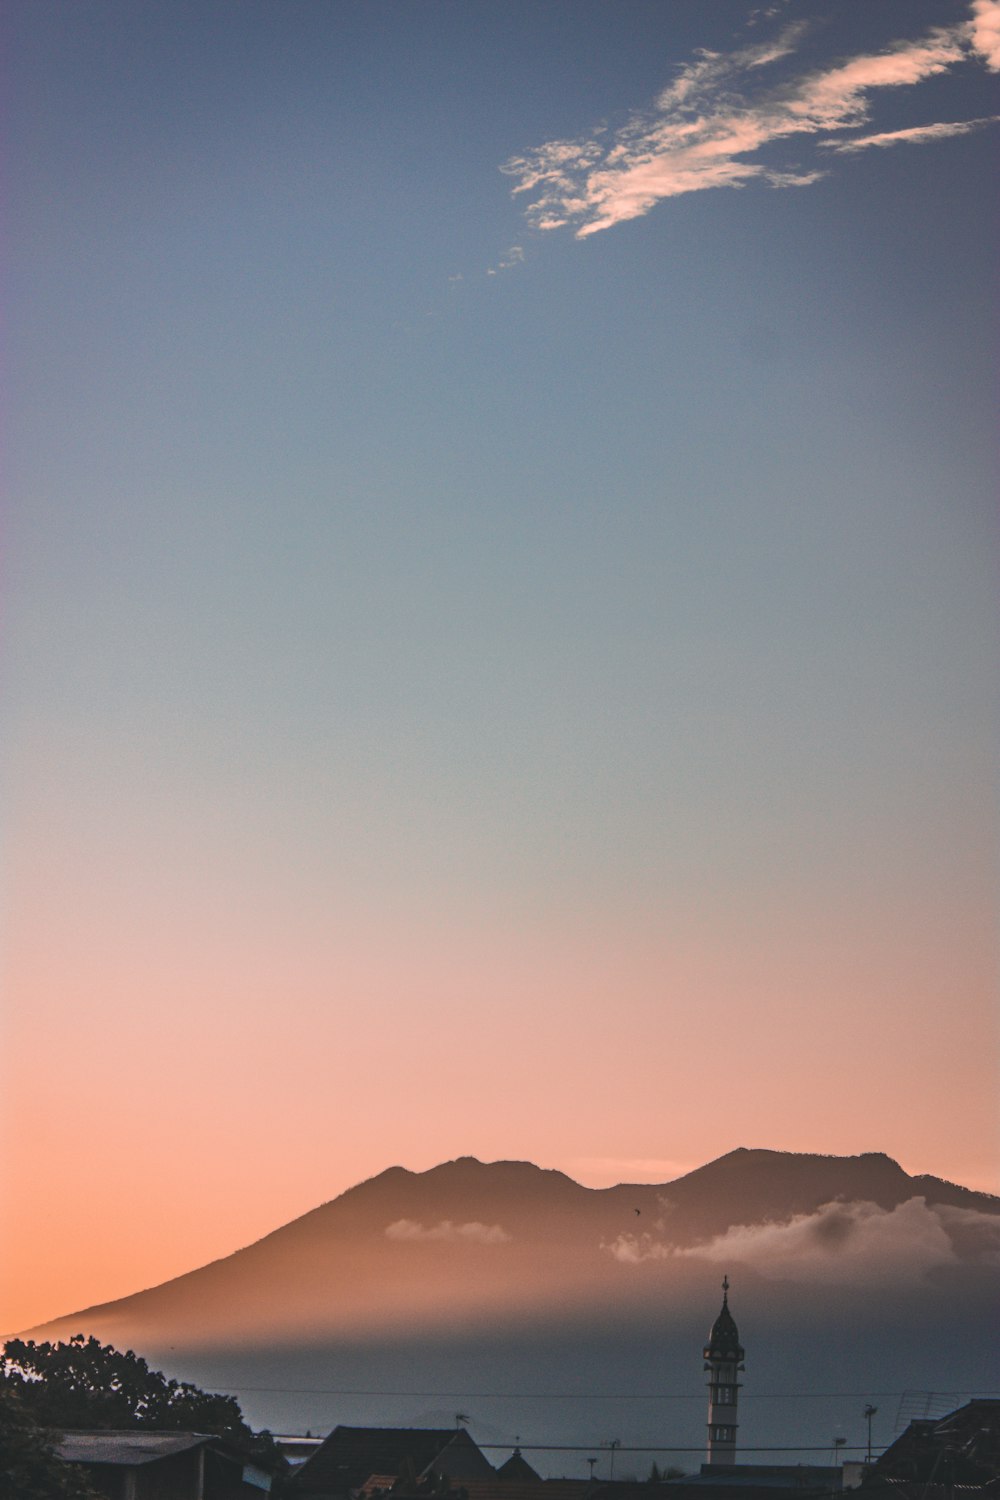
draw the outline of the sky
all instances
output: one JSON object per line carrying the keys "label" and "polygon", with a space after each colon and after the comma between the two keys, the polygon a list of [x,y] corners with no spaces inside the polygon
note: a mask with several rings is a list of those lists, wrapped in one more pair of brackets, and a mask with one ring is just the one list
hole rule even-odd
{"label": "sky", "polygon": [[667,1180],[739,1145],[832,1153],[886,1150],[906,1167],[1000,1193],[997,1020],[995,155],[1000,124],[999,0],[796,0],[755,6],[735,0],[197,0],[13,0],[4,19],[5,320],[2,1018],[3,1332],[132,1292],[236,1249],[393,1163],[419,1170],[458,1155],[532,1160],[592,1184]]}

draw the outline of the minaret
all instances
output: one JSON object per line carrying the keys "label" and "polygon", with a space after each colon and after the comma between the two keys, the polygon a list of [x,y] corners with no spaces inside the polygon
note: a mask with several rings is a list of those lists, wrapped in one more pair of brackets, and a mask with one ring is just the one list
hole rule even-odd
{"label": "minaret", "polygon": [[708,1442],[707,1461],[709,1465],[732,1465],[736,1463],[737,1406],[740,1383],[737,1377],[744,1369],[745,1352],[739,1341],[738,1330],[728,1306],[729,1281],[725,1276],[722,1285],[724,1296],[721,1310],[712,1328],[708,1342],[703,1351],[705,1370],[709,1372]]}

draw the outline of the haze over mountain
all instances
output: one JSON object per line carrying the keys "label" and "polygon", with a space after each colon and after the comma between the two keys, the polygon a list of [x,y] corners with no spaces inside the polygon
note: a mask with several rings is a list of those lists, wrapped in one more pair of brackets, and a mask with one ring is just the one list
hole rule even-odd
{"label": "haze over mountain", "polygon": [[[638,1435],[701,1443],[700,1341],[717,1308],[723,1270],[734,1283],[733,1303],[748,1352],[748,1413],[756,1394],[769,1396],[743,1434],[745,1443],[787,1441],[791,1416],[771,1397],[780,1392],[849,1392],[846,1422],[859,1394],[988,1389],[1000,1384],[995,1344],[983,1315],[995,1303],[1000,1265],[1000,1199],[927,1176],[910,1176],[885,1154],[833,1157],[739,1149],[671,1183],[591,1189],[525,1162],[452,1161],[420,1174],[395,1166],[232,1255],[133,1296],[54,1320],[30,1333],[52,1338],[83,1331],[138,1350],[179,1373],[237,1390],[256,1420],[276,1425],[441,1419],[442,1409],[425,1410],[434,1393],[488,1392],[474,1407],[491,1431],[565,1439],[569,1410],[531,1399],[520,1415],[510,1401],[536,1393],[579,1394],[572,1421],[588,1406],[592,1426],[602,1397],[618,1401],[600,1419],[621,1428],[626,1416],[620,1396],[643,1397],[627,1406]],[[801,1437],[808,1425],[802,1403],[794,1412]],[[667,1397],[672,1404],[654,1417],[648,1406]]]}

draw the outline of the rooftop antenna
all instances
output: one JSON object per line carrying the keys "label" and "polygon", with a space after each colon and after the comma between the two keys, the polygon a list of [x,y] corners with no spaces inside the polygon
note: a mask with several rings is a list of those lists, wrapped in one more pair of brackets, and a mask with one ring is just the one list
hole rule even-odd
{"label": "rooftop antenna", "polygon": [[864,1408],[863,1415],[867,1421],[867,1454],[866,1463],[870,1466],[872,1462],[872,1421],[875,1414],[877,1414],[878,1408],[871,1404],[866,1404]]}

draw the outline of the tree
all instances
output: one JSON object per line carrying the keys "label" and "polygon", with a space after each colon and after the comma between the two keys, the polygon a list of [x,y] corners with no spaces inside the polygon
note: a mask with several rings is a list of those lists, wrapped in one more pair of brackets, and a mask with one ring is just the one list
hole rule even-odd
{"label": "tree", "polygon": [[52,1435],[39,1425],[25,1409],[17,1389],[7,1380],[0,1382],[0,1500],[60,1500],[100,1500],[97,1493],[78,1469],[60,1460],[52,1450]]}
{"label": "tree", "polygon": [[195,1431],[220,1437],[242,1453],[273,1467],[278,1453],[269,1433],[255,1434],[245,1422],[235,1397],[207,1393],[190,1383],[168,1379],[131,1350],[124,1353],[78,1333],[67,1343],[38,1343],[17,1339],[8,1340],[4,1348],[3,1388],[18,1397],[23,1411],[38,1424],[56,1430],[79,1428],[138,1428]]}
{"label": "tree", "polygon": [[648,1483],[657,1483],[685,1477],[684,1471],[674,1466],[669,1466],[662,1471],[654,1459],[648,1479]]}

